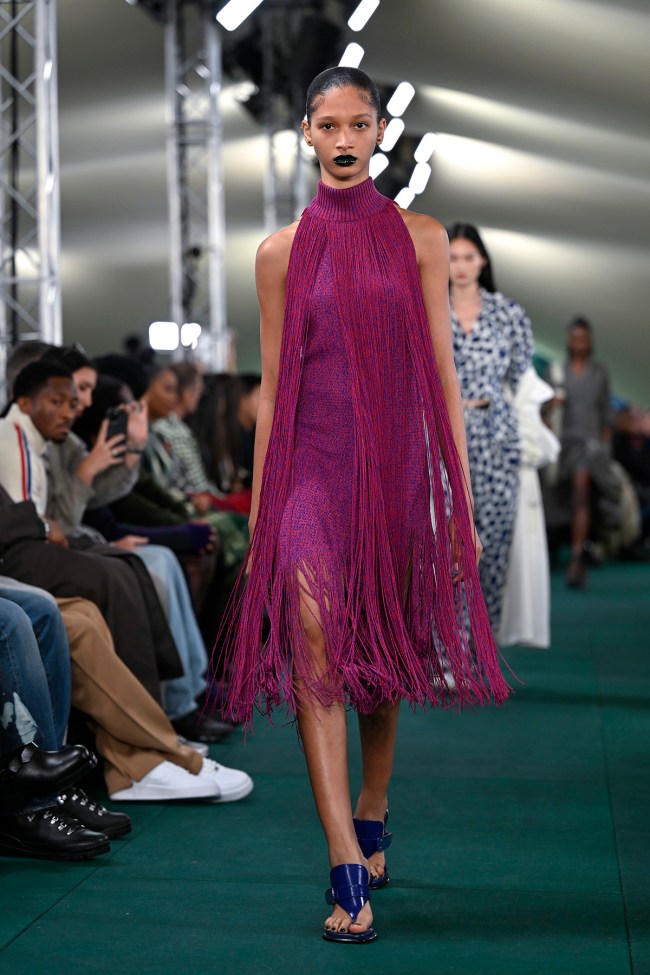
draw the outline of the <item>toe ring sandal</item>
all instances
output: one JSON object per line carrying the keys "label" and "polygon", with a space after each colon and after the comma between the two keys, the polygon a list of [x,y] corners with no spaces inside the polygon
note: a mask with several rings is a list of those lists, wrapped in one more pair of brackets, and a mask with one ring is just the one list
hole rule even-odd
{"label": "toe ring sandal", "polygon": [[[325,893],[326,902],[330,905],[337,904],[351,916],[351,924],[355,922],[362,909],[370,899],[369,874],[365,866],[358,864],[343,864],[333,868],[330,872],[330,880],[331,886]],[[325,940],[344,943],[364,943],[374,940],[377,936],[376,931],[371,927],[360,933],[324,930],[322,935]]]}
{"label": "toe ring sandal", "polygon": [[[392,842],[392,833],[387,831],[388,811],[387,811],[383,822],[379,821],[353,819],[354,827],[359,845],[364,857],[368,858],[376,852],[382,852],[388,849]],[[370,889],[374,891],[385,887],[390,880],[387,868],[385,866],[383,876],[374,877],[370,878]]]}

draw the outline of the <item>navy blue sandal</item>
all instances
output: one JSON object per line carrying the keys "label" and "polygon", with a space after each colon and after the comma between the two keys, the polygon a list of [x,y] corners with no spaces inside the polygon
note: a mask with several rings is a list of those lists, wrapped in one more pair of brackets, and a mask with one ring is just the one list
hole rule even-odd
{"label": "navy blue sandal", "polygon": [[[359,845],[364,857],[368,858],[376,852],[388,850],[392,842],[392,833],[387,831],[388,811],[387,811],[383,822],[377,821],[353,819],[354,827]],[[374,891],[385,887],[389,882],[390,878],[385,865],[383,875],[370,879],[370,889]]]}
{"label": "navy blue sandal", "polygon": [[[352,924],[356,921],[361,910],[370,899],[369,872],[365,866],[358,864],[343,864],[333,868],[330,872],[330,880],[331,886],[325,893],[326,902],[331,906],[337,904],[350,915]],[[322,936],[325,940],[344,943],[364,943],[374,940],[378,935],[372,927],[361,933],[324,930]]]}

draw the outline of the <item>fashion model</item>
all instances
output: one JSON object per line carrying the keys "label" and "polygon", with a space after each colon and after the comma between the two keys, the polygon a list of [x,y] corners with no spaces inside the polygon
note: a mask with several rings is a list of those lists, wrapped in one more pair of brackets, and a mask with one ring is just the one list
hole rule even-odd
{"label": "fashion model", "polygon": [[479,573],[491,625],[496,635],[499,631],[509,557],[517,509],[521,449],[517,418],[513,401],[520,379],[532,362],[533,345],[530,322],[522,306],[495,290],[490,257],[476,227],[466,224],[456,224],[449,230],[450,250],[450,293],[454,358],[462,395],[476,527],[484,547]]}
{"label": "fashion model", "polygon": [[[314,148],[322,170],[317,195],[298,222],[264,240],[257,254],[256,275],[261,314],[262,381],[256,434],[250,544],[246,570],[231,605],[222,641],[230,669],[226,714],[249,723],[255,706],[269,715],[282,704],[297,720],[316,804],[325,834],[331,870],[323,937],[332,942],[367,942],[376,937],[369,896],[389,881],[383,855],[391,839],[386,829],[388,797],[400,701],[451,707],[505,700],[507,694],[478,581],[477,560],[482,549],[471,516],[472,502],[460,395],[453,362],[448,295],[448,242],[443,226],[428,217],[404,211],[378,193],[369,175],[370,158],[382,140],[386,124],[375,84],[358,69],[332,68],[317,76],[308,90],[304,138]],[[364,779],[352,814],[347,763],[347,705],[358,712]]]}

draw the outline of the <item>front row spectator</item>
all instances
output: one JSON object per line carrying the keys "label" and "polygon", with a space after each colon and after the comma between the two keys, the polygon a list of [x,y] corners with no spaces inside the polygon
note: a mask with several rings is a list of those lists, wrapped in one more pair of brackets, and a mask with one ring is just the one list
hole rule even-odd
{"label": "front row spectator", "polygon": [[[69,544],[91,546],[101,556],[127,555],[119,550],[99,546],[79,532],[82,514],[94,488],[94,476],[85,482],[78,473],[97,451],[85,456],[85,446],[69,431],[79,409],[75,383],[69,369],[57,360],[29,364],[15,379],[15,400],[5,420],[0,421],[0,441],[6,445],[6,455],[0,479],[16,500],[25,497],[33,498],[42,515],[46,513],[66,529],[66,539]],[[182,674],[171,676],[165,686],[165,705],[180,734],[199,741],[216,741],[229,732],[230,727],[200,713],[195,698],[205,690],[204,674],[207,668],[207,655],[193,614],[185,581],[175,556],[165,547],[151,546],[133,551],[137,559],[144,562],[154,580],[161,583],[163,600],[175,647],[180,653]],[[75,375],[79,384],[89,383],[89,400],[96,377],[95,370],[82,361]],[[112,478],[120,486],[124,480],[131,484],[131,472]],[[31,472],[33,483],[24,485],[22,475],[23,467]],[[98,473],[115,474],[117,468],[100,466]],[[46,451],[49,456],[49,474],[44,459]],[[114,444],[111,453],[119,452]]]}
{"label": "front row spectator", "polygon": [[[39,734],[48,753],[59,751],[68,719],[70,702],[91,717],[98,749],[105,759],[105,775],[109,796],[115,801],[140,801],[182,799],[208,799],[224,802],[243,798],[253,787],[247,774],[202,758],[196,750],[182,743],[160,709],[115,654],[109,632],[95,606],[82,599],[60,600],[60,611],[47,593],[0,580],[0,619],[3,625],[0,663],[9,674],[2,687],[11,702],[3,711],[3,724],[13,735],[3,752],[11,752],[10,762],[16,759],[15,750]],[[130,831],[130,820],[125,814],[110,812],[92,801],[75,785],[76,775],[57,782],[62,792],[45,797],[35,804],[4,815],[0,824],[0,851],[6,855],[52,856],[65,859],[93,856],[108,849],[107,838],[116,838]],[[85,749],[77,745],[77,767],[87,772],[94,764]],[[0,799],[7,775],[0,772]],[[81,828],[103,835],[89,837]]]}
{"label": "front row spectator", "polygon": [[[58,790],[72,785],[94,766],[93,756],[82,746],[75,745],[64,750],[61,745],[68,717],[70,685],[66,635],[56,606],[45,593],[0,587],[0,698],[2,718],[0,725],[0,855],[40,857],[50,859],[88,859],[109,851],[110,845],[107,834],[86,828],[81,820],[59,806]],[[130,829],[129,817],[106,812],[107,823],[124,820],[123,827]],[[41,752],[34,747],[37,737],[46,750]]]}

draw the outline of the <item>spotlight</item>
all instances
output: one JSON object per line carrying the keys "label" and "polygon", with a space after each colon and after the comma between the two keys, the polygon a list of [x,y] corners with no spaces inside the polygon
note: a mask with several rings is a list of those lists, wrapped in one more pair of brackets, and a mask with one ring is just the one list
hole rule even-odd
{"label": "spotlight", "polygon": [[167,322],[160,321],[151,323],[149,327],[149,343],[152,349],[159,351],[173,351],[178,347],[179,341],[179,330],[178,325],[174,322]]}
{"label": "spotlight", "polygon": [[379,6],[380,0],[361,0],[361,1],[348,20],[348,25],[353,31],[361,31],[372,15]]}
{"label": "spotlight", "polygon": [[217,21],[228,31],[233,31],[242,24],[251,13],[261,4],[262,0],[230,0],[219,12],[216,16]]}

